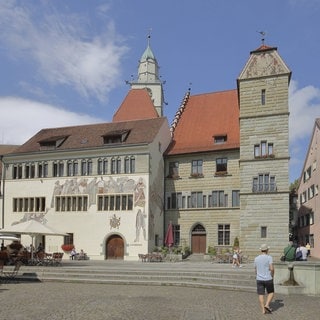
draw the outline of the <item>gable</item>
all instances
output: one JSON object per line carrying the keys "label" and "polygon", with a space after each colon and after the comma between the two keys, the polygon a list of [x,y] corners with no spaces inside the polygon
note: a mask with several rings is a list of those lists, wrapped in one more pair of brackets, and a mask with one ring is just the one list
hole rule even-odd
{"label": "gable", "polygon": [[147,119],[158,118],[158,114],[154,106],[147,89],[131,89],[114,115],[113,122],[117,122],[134,120]]}
{"label": "gable", "polygon": [[291,72],[277,52],[277,48],[275,48],[264,46],[262,46],[256,50],[251,52],[250,58],[239,76],[238,80],[255,78],[268,76],[272,76],[282,74],[287,74]]}

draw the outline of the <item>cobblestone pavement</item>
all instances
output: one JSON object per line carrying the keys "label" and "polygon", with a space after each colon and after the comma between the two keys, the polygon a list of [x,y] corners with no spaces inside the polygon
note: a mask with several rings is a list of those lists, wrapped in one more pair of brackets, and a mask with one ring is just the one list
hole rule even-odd
{"label": "cobblestone pavement", "polygon": [[75,284],[67,283],[42,282],[38,283],[12,283],[0,285],[0,295],[1,299],[0,318],[14,320],[47,320],[80,320],[84,319],[97,320],[109,319],[114,320],[135,320],[168,319],[189,320],[254,319],[309,320],[318,319],[319,297],[312,297],[296,295],[275,295],[275,300],[271,306],[274,310],[273,314],[262,315],[259,307],[257,294],[253,293],[196,288],[165,286],[149,286],[111,285],[103,284],[99,285],[79,283]]}

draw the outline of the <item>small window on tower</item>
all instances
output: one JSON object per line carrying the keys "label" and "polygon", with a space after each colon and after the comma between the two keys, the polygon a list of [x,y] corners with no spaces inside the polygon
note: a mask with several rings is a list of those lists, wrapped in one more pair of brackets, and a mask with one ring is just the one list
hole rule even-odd
{"label": "small window on tower", "polygon": [[263,89],[261,91],[261,105],[265,105],[266,101],[266,91],[267,90]]}

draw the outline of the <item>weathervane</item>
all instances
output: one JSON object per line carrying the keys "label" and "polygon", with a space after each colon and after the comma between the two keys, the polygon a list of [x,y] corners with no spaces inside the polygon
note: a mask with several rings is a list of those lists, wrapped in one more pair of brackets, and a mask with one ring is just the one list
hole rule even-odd
{"label": "weathervane", "polygon": [[148,43],[148,47],[150,45],[150,41],[152,28],[149,28],[148,37],[147,35]]}
{"label": "weathervane", "polygon": [[265,38],[266,32],[262,31],[257,31],[261,36],[262,45],[264,45]]}

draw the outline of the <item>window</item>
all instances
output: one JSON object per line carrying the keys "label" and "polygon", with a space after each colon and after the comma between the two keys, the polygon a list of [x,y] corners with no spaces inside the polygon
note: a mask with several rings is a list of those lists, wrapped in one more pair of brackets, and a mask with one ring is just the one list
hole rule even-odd
{"label": "window", "polygon": [[50,137],[47,139],[46,139],[39,141],[40,146],[40,150],[54,150],[60,147],[68,137],[69,136],[53,136],[55,137]]}
{"label": "window", "polygon": [[222,144],[226,142],[227,140],[227,135],[216,135],[218,136],[214,136],[214,144]]}
{"label": "window", "polygon": [[311,185],[309,189],[308,187],[308,199],[312,199],[314,197],[315,193],[315,186],[313,185]]}
{"label": "window", "polygon": [[218,227],[218,245],[230,245],[230,225],[228,224],[219,224]]}
{"label": "window", "polygon": [[266,103],[266,91],[267,90],[263,89],[261,91],[261,105],[265,105]]}
{"label": "window", "polygon": [[314,234],[310,234],[309,237],[309,241],[306,241],[306,243],[309,242],[311,247],[314,248]]}
{"label": "window", "polygon": [[130,160],[131,173],[135,173],[135,158],[133,157],[131,157]]}
{"label": "window", "polygon": [[259,158],[263,157],[264,158],[269,157],[273,157],[274,156],[273,151],[274,153],[273,147],[273,143],[269,143],[266,141],[261,141],[260,144],[255,144],[254,147],[254,156],[255,158]]}
{"label": "window", "polygon": [[130,130],[119,130],[115,131],[112,131],[103,136],[104,142],[104,144],[109,144],[120,143],[125,142],[130,132]]}
{"label": "window", "polygon": [[13,179],[22,179],[22,165],[14,165],[13,168]]}
{"label": "window", "polygon": [[76,161],[70,161],[72,160],[68,161],[67,166],[67,176],[76,176],[78,173],[78,162]]}
{"label": "window", "polygon": [[191,199],[189,208],[202,208],[204,207],[203,198],[203,193],[201,192],[191,192]]}
{"label": "window", "polygon": [[173,223],[173,236],[174,246],[179,245],[180,243],[180,225],[174,225]]}
{"label": "window", "polygon": [[306,171],[304,171],[304,182],[310,179],[311,177],[311,167],[312,166],[308,167]]}
{"label": "window", "polygon": [[172,193],[167,199],[167,208],[169,209],[173,209],[182,208],[182,193]]}
{"label": "window", "polygon": [[97,168],[98,175],[104,175],[108,173],[108,160],[106,159],[98,159],[98,170]]}
{"label": "window", "polygon": [[69,244],[73,244],[74,239],[73,241],[74,236],[73,238],[73,233],[68,233],[68,235],[66,236],[64,236],[64,244],[69,245]]}
{"label": "window", "polygon": [[232,193],[232,207],[240,207],[240,191],[238,190],[233,190]]}
{"label": "window", "polygon": [[253,180],[253,192],[272,192],[276,191],[276,188],[275,177],[268,174],[259,174],[258,177],[254,177]]}
{"label": "window", "polygon": [[26,164],[25,167],[25,178],[35,178],[35,164],[33,163],[29,164]]}
{"label": "window", "polygon": [[267,227],[266,226],[262,226],[261,229],[261,238],[267,238]]}
{"label": "window", "polygon": [[306,191],[305,191],[301,193],[300,196],[300,204],[302,204],[306,202],[307,200],[307,195]]}
{"label": "window", "polygon": [[192,161],[191,176],[195,176],[195,177],[199,176],[203,176],[203,161],[201,160],[194,160]]}
{"label": "window", "polygon": [[124,167],[125,173],[134,173],[135,171],[135,158],[133,157],[126,157],[125,160]]}
{"label": "window", "polygon": [[121,173],[121,158],[117,158],[117,160],[116,164],[117,162],[116,167],[117,173]]}
{"label": "window", "polygon": [[90,160],[82,160],[81,163],[81,175],[84,176],[88,175],[92,175],[92,161]]}
{"label": "window", "polygon": [[169,162],[169,172],[168,177],[171,178],[178,178],[179,176],[179,162]]}
{"label": "window", "polygon": [[46,204],[46,198],[44,197],[36,197],[34,198],[13,198],[13,212],[45,212]]}
{"label": "window", "polygon": [[64,174],[64,163],[62,162],[54,162],[53,165],[53,176],[56,177],[62,177]]}
{"label": "window", "polygon": [[133,195],[131,194],[123,194],[119,195],[98,195],[98,211],[111,211],[115,210],[120,211],[118,210],[124,211],[128,211],[133,210]]}
{"label": "window", "polygon": [[212,207],[227,207],[228,201],[228,195],[223,192],[225,191],[213,191],[211,197],[209,197],[209,206]]}
{"label": "window", "polygon": [[219,173],[227,173],[227,158],[217,158],[216,161],[216,172]]}
{"label": "window", "polygon": [[48,164],[46,162],[40,163],[42,162],[38,163],[38,176],[39,178],[43,178],[48,176]]}
{"label": "window", "polygon": [[117,174],[121,173],[121,158],[112,158],[111,163],[111,174]]}
{"label": "window", "polygon": [[70,211],[87,211],[88,207],[88,196],[56,196],[55,199],[55,210],[59,212]]}

